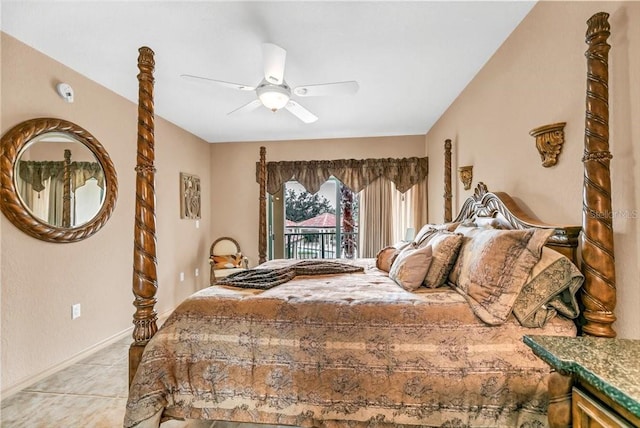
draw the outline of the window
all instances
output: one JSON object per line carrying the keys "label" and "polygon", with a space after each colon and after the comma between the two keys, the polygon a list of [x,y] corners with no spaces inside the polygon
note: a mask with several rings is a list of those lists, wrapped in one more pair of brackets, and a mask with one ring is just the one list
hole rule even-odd
{"label": "window", "polygon": [[[295,181],[286,181],[281,195],[274,195],[271,205],[272,211],[270,218],[274,221],[279,218],[284,222],[281,235],[275,232],[280,229],[279,225],[271,224],[272,234],[270,256],[278,258],[313,259],[351,258],[358,257],[358,196],[334,177],[332,177],[320,186],[320,190],[314,194],[309,193],[301,184]],[[272,210],[283,210],[284,215],[278,216]]]}

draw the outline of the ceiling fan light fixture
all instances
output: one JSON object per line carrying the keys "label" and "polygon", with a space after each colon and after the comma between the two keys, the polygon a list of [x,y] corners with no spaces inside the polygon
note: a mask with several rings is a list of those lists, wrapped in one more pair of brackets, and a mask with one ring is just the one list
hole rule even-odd
{"label": "ceiling fan light fixture", "polygon": [[256,89],[258,97],[264,106],[275,112],[280,109],[285,107],[289,101],[290,97],[290,90],[286,87],[271,85],[264,85]]}

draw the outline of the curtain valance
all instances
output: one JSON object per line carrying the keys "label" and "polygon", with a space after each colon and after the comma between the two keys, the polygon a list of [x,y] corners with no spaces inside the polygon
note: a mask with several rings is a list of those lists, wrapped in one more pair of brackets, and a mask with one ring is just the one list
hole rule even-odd
{"label": "curtain valance", "polygon": [[[266,189],[269,194],[276,194],[286,181],[295,180],[302,184],[308,192],[315,193],[319,190],[322,184],[333,175],[354,192],[359,192],[376,179],[383,176],[392,181],[396,186],[397,190],[403,193],[428,176],[428,158],[411,157],[398,159],[389,158],[357,160],[353,159],[308,161],[283,161],[266,163],[267,176]],[[259,164],[256,164],[256,177],[259,182]]]}
{"label": "curtain valance", "polygon": [[[31,184],[34,191],[39,192],[45,189],[44,183],[50,178],[62,180],[64,172],[65,165],[64,161],[19,161],[19,173],[21,179],[27,183]],[[87,180],[94,178],[100,188],[104,188],[104,172],[101,165],[96,162],[70,162],[69,167],[72,179],[73,189],[83,186]]]}

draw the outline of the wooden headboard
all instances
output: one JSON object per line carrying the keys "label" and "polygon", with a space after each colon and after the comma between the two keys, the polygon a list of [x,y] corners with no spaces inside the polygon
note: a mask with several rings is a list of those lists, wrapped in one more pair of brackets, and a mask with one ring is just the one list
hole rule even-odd
{"label": "wooden headboard", "polygon": [[548,240],[546,245],[571,259],[576,264],[580,263],[577,252],[579,235],[581,230],[581,226],[563,226],[544,223],[532,218],[524,212],[510,196],[503,192],[490,193],[486,185],[480,182],[475,189],[474,194],[465,201],[454,222],[462,222],[466,220],[491,219],[497,220],[509,228],[514,229],[539,228],[546,229],[553,229],[554,233]]}
{"label": "wooden headboard", "polygon": [[[616,297],[612,223],[611,214],[610,172],[609,167],[611,156],[608,139],[608,43],[609,31],[608,14],[600,12],[589,19],[586,40],[588,46],[587,55],[587,93],[584,150],[584,198],[581,242],[582,246],[582,269],[586,277],[581,299],[584,305],[584,320],[583,333],[595,336],[614,337],[615,333],[612,327],[615,317],[614,312]],[[138,60],[139,75],[138,140],[136,175],[136,196],[132,290],[134,295],[133,340],[129,353],[130,381],[138,366],[144,347],[157,330],[157,315],[155,310],[157,283],[156,234],[155,214],[153,86],[154,54],[150,48],[142,47]],[[264,186],[266,175],[261,175],[258,180],[260,184],[259,253],[261,261],[266,255],[266,196]],[[450,216],[451,178],[450,148],[449,144],[449,163],[444,165],[450,181],[445,183],[445,217]],[[560,228],[554,236],[559,245],[573,240],[577,232],[576,228]],[[490,206],[493,198],[505,201],[500,193],[487,193],[481,198],[486,198],[485,204]],[[505,207],[523,222],[523,228],[529,221],[519,213],[515,213],[506,202]],[[261,165],[265,164],[265,151],[261,150]],[[266,168],[260,167],[260,174],[266,174]]]}

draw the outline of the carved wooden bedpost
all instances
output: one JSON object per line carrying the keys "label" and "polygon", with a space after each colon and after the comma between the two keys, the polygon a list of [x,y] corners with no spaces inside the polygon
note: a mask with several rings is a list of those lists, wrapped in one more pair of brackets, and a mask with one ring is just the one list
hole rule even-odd
{"label": "carved wooden bedpost", "polygon": [[65,148],[64,153],[63,185],[63,197],[62,220],[62,226],[66,228],[71,227],[71,158],[71,150]]}
{"label": "carved wooden bedpost", "polygon": [[612,156],[609,150],[608,71],[608,54],[610,47],[606,42],[610,34],[607,13],[601,12],[592,16],[587,22],[586,42],[589,46],[586,53],[587,61],[587,84],[584,163],[583,216],[582,255],[585,280],[582,294],[584,322],[583,332],[592,336],[616,337],[611,324],[616,320],[614,312],[616,302],[615,269],[614,263],[610,169],[610,160]]}
{"label": "carved wooden bedpost", "polygon": [[549,401],[548,410],[548,419],[550,428],[572,428],[572,405],[571,401],[572,395],[573,377],[555,371],[551,373],[548,384]]}
{"label": "carved wooden bedpost", "polygon": [[445,139],[445,144],[444,183],[444,222],[452,222],[452,189],[451,166],[451,151],[452,145],[450,139]]}
{"label": "carved wooden bedpost", "polygon": [[267,245],[266,209],[266,149],[263,145],[260,149],[259,178],[259,240],[259,263],[263,263],[266,261]]}
{"label": "carved wooden bedpost", "polygon": [[155,200],[154,134],[153,73],[155,64],[153,51],[147,47],[139,48],[138,67],[141,72],[137,75],[139,83],[138,127],[137,146],[136,184],[133,268],[133,282],[132,289],[135,299],[133,303],[136,309],[133,319],[134,328],[133,333],[134,341],[130,347],[129,358],[129,382],[130,384],[139,364],[145,346],[157,331],[157,315],[155,310],[157,285],[156,233]]}

